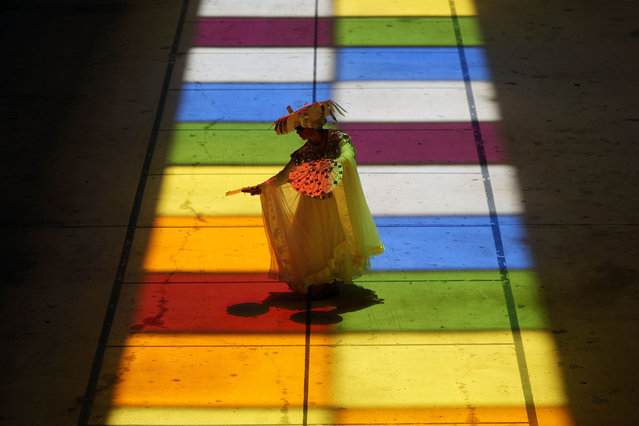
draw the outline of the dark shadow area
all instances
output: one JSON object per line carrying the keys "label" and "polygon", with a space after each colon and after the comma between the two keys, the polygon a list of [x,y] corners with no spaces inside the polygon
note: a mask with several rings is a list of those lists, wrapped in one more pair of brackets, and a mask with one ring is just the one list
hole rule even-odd
{"label": "dark shadow area", "polygon": [[636,337],[639,331],[636,313],[639,309],[639,198],[637,194],[639,147],[639,87],[636,83],[639,72],[639,2],[632,0],[605,2],[564,0],[557,2],[478,0],[478,16],[503,118],[504,141],[511,163],[516,169],[524,200],[528,243],[531,247],[559,354],[559,365],[576,425],[631,424],[635,422],[635,408],[639,400]]}
{"label": "dark shadow area", "polygon": [[[307,301],[307,295],[290,292],[271,292],[269,296],[260,303],[244,303],[232,305],[227,308],[227,314],[242,317],[255,317],[265,314],[272,308],[297,311],[290,316],[291,321],[302,324],[323,325],[335,324],[343,321],[342,314],[361,310],[378,304],[385,303],[383,299],[378,298],[377,294],[373,291],[354,284],[340,285],[338,295],[324,299]],[[306,303],[311,303],[309,311]]]}
{"label": "dark shadow area", "polygon": [[[78,100],[87,98],[93,94],[80,92],[95,62],[94,50],[106,32],[113,31],[118,17],[124,9],[124,4],[98,2],[94,4],[75,2],[18,1],[4,1],[1,11],[0,41],[4,58],[0,71],[0,115],[2,122],[2,179],[3,208],[0,222],[11,238],[3,238],[3,257],[6,285],[16,284],[22,278],[24,269],[33,264],[23,253],[21,240],[27,226],[63,226],[70,223],[80,211],[71,205],[58,205],[51,188],[65,183],[73,165],[92,148],[75,151],[64,168],[62,156],[70,142],[64,138]],[[78,180],[90,176],[70,176]],[[64,188],[68,193],[72,188]]]}
{"label": "dark shadow area", "polygon": [[2,169],[0,176],[3,204],[1,217],[3,270],[0,301],[1,393],[0,423],[13,425],[42,424],[73,424],[77,422],[119,262],[162,85],[180,6],[175,7],[165,2],[114,0],[7,0],[0,5],[0,44],[4,56],[0,70],[0,119],[2,123]]}
{"label": "dark shadow area", "polygon": [[[3,273],[0,308],[2,331],[1,377],[2,423],[17,425],[42,423],[74,424],[79,413],[79,398],[84,391],[101,323],[93,319],[93,309],[104,312],[115,267],[110,269],[109,285],[99,285],[94,281],[90,270],[102,267],[96,263],[117,262],[117,254],[107,252],[104,233],[88,233],[69,228],[73,223],[89,226],[106,219],[83,214],[89,211],[96,213],[99,208],[82,195],[89,188],[108,197],[111,190],[98,174],[88,172],[85,166],[100,155],[111,135],[95,139],[97,132],[86,132],[85,141],[75,139],[72,122],[82,116],[89,118],[93,94],[86,91],[86,83],[101,61],[96,54],[108,33],[113,32],[117,21],[125,9],[125,4],[113,2],[31,1],[3,1],[0,12],[2,63],[0,70],[0,119],[2,123],[2,168],[1,181],[3,204],[0,222],[3,229],[2,247]],[[88,108],[83,115],[78,112],[79,103]],[[121,246],[121,240],[108,242]]]}

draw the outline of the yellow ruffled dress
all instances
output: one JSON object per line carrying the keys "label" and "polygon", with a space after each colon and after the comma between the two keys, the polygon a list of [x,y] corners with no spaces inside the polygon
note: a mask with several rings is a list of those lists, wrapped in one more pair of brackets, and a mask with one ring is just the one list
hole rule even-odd
{"label": "yellow ruffled dress", "polygon": [[[370,270],[370,257],[381,254],[384,249],[363,193],[355,161],[356,151],[347,134],[336,130],[326,130],[324,142],[317,146],[309,142],[291,155],[291,160],[284,169],[271,179],[261,185],[261,199],[263,219],[271,253],[270,277],[286,283],[295,292],[306,293],[310,285],[340,281],[348,283]],[[306,196],[295,191],[289,182],[289,176],[296,166],[307,162],[326,158],[336,160],[342,167],[342,179],[326,198],[317,198]]]}

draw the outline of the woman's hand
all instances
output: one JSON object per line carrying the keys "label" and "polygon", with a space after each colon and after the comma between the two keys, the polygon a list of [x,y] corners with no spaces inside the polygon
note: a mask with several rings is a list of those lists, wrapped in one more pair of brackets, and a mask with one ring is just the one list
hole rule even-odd
{"label": "woman's hand", "polygon": [[251,187],[243,188],[241,192],[248,193],[253,196],[261,194],[261,187],[259,186],[252,186],[254,187]]}

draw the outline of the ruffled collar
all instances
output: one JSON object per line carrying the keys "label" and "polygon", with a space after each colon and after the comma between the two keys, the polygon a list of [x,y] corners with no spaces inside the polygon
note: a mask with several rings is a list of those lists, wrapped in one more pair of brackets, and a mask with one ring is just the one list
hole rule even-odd
{"label": "ruffled collar", "polygon": [[322,159],[335,159],[339,157],[340,151],[341,132],[333,130],[326,130],[323,134],[323,139],[321,143],[317,144],[308,141],[300,148],[291,154],[291,157],[295,163],[297,165]]}

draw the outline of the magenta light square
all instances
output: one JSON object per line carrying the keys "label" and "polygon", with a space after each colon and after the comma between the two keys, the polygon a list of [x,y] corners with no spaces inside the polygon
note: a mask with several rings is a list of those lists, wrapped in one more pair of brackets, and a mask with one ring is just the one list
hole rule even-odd
{"label": "magenta light square", "polygon": [[[470,123],[343,123],[339,127],[350,135],[357,150],[357,160],[359,164],[479,164],[479,158],[473,130]],[[486,158],[489,163],[500,163],[505,161],[498,135],[496,123],[481,123],[480,127]]]}
{"label": "magenta light square", "polygon": [[[315,46],[315,18],[203,18],[198,21],[194,42],[194,46]],[[330,18],[318,18],[317,45],[322,46],[330,46],[333,42],[333,24]]]}

